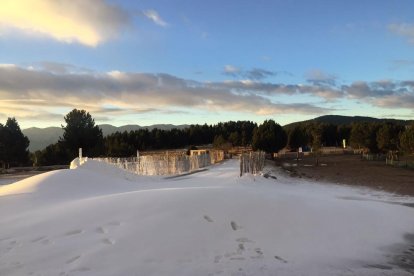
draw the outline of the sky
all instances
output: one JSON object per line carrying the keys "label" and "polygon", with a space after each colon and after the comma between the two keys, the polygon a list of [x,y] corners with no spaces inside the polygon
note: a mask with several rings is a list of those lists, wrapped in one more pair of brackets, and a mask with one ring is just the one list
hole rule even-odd
{"label": "sky", "polygon": [[98,124],[111,124],[117,126],[128,124],[150,125],[155,124],[210,124],[232,120],[250,120],[259,123],[271,118],[282,125],[327,114],[408,119],[414,119],[414,0],[362,0],[357,1],[233,0],[210,1],[188,0],[60,0],[0,0],[0,123],[5,123],[7,117],[15,117],[22,128],[57,126],[64,124],[64,116],[74,108],[87,110]]}

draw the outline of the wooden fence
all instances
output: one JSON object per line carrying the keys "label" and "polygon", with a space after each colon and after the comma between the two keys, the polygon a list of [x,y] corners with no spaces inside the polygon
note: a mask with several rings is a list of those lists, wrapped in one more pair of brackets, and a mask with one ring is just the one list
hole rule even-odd
{"label": "wooden fence", "polygon": [[148,155],[138,157],[126,158],[94,158],[93,160],[104,162],[114,165],[120,168],[139,175],[176,175],[191,172],[218,162],[224,160],[224,151],[211,151],[208,153],[199,155],[189,156],[182,154],[169,154],[168,152],[164,154]]}
{"label": "wooden fence", "polygon": [[386,159],[386,155],[382,154],[367,154],[363,153],[361,156],[361,158],[369,161],[385,161]]}
{"label": "wooden fence", "polygon": [[396,167],[400,167],[414,169],[414,162],[412,161],[406,161],[408,160],[403,161],[395,160],[386,158],[386,164],[389,165]]}
{"label": "wooden fence", "polygon": [[265,152],[264,152],[258,151],[260,152],[256,152],[244,153],[240,155],[240,176],[241,176],[246,173],[256,174],[262,171],[265,163]]}

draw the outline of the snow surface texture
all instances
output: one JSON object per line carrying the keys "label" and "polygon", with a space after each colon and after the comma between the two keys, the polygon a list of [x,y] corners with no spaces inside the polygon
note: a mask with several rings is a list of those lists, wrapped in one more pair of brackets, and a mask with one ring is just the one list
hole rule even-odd
{"label": "snow surface texture", "polygon": [[107,164],[90,160],[80,164],[73,164],[77,169],[48,172],[0,188],[0,275],[319,275],[412,275],[412,260],[414,223],[414,208],[408,206],[413,198],[396,198],[388,194],[333,185],[325,185],[288,178],[274,171],[269,173],[278,178],[247,175],[239,178],[239,163],[234,160],[210,167],[209,171],[173,178],[135,176]]}

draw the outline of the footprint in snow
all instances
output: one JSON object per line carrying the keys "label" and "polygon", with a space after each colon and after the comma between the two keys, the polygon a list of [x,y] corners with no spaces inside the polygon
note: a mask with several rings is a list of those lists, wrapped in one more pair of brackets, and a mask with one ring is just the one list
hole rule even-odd
{"label": "footprint in snow", "polygon": [[254,241],[247,239],[249,238],[242,237],[235,240],[238,242],[243,243],[253,243]]}
{"label": "footprint in snow", "polygon": [[276,255],[275,257],[274,255],[275,259],[276,259],[284,263],[288,263],[286,260]]}
{"label": "footprint in snow", "polygon": [[214,261],[214,263],[219,263],[223,256],[219,255],[217,256],[215,256]]}
{"label": "footprint in snow", "polygon": [[252,256],[251,259],[260,259],[264,257],[264,254],[262,250],[260,249],[262,248],[255,248],[254,250],[257,255],[256,256]]}
{"label": "footprint in snow", "polygon": [[47,245],[53,243],[53,242],[48,239],[45,239],[40,242],[44,245]]}
{"label": "footprint in snow", "polygon": [[101,241],[104,243],[110,245],[114,245],[115,244],[115,240],[108,238],[106,238]]}
{"label": "footprint in snow", "polygon": [[47,236],[41,236],[32,240],[31,241],[32,243],[36,243],[43,240],[47,238]]}
{"label": "footprint in snow", "polygon": [[102,234],[106,234],[108,232],[106,228],[102,227],[98,227],[96,230],[96,232]]}
{"label": "footprint in snow", "polygon": [[242,243],[241,242],[238,246],[237,253],[240,254],[245,250],[244,244]]}
{"label": "footprint in snow", "polygon": [[122,222],[117,221],[113,221],[113,222],[108,223],[108,225],[115,226],[122,226]]}
{"label": "footprint in snow", "polygon": [[10,242],[9,245],[14,246],[20,245],[18,244],[20,243],[16,240],[14,240]]}
{"label": "footprint in snow", "polygon": [[231,224],[231,228],[235,231],[241,229],[241,227],[239,225],[238,226],[236,222],[232,221],[231,220],[230,226]]}
{"label": "footprint in snow", "polygon": [[92,270],[88,267],[81,267],[79,268],[78,268],[70,270],[70,272],[86,272]]}
{"label": "footprint in snow", "polygon": [[83,230],[81,229],[77,229],[75,230],[70,231],[66,233],[65,232],[65,236],[71,236],[83,233]]}
{"label": "footprint in snow", "polygon": [[262,250],[260,249],[262,248],[256,248],[255,251],[258,255],[264,255]]}
{"label": "footprint in snow", "polygon": [[79,255],[77,256],[76,256],[66,261],[66,264],[71,264],[80,259],[82,257]]}
{"label": "footprint in snow", "polygon": [[230,260],[241,260],[239,261],[244,260],[246,259],[243,257],[232,257],[234,258],[230,258]]}
{"label": "footprint in snow", "polygon": [[11,264],[14,268],[15,269],[19,269],[24,267],[24,264],[22,262],[16,261],[17,262],[12,262]]}

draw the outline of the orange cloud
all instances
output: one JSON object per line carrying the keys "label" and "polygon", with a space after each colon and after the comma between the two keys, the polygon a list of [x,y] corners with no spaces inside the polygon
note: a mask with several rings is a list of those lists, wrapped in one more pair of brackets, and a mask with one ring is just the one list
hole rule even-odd
{"label": "orange cloud", "polygon": [[81,0],[60,1],[50,0],[2,0],[0,7],[0,27],[2,30],[11,28],[18,29],[24,32],[40,34],[49,36],[59,41],[68,43],[77,42],[85,45],[94,47],[106,40],[116,35],[120,28],[128,24],[129,18],[126,12],[117,7],[108,4],[101,0],[91,0],[87,1]]}

